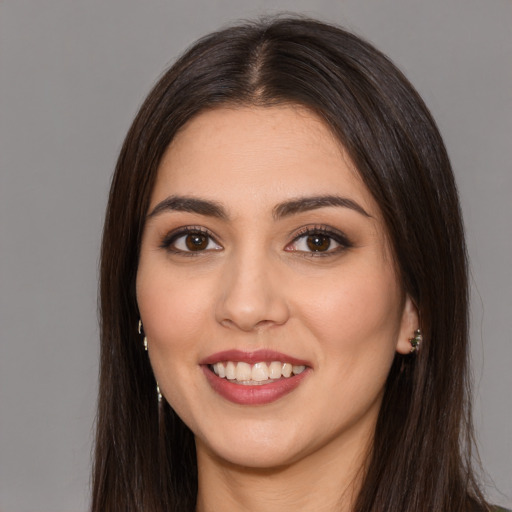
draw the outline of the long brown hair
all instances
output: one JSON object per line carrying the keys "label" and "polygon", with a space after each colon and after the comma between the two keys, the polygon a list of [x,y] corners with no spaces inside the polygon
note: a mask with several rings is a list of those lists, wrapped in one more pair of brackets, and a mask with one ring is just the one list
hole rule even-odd
{"label": "long brown hair", "polygon": [[93,511],[194,511],[197,489],[197,471],[193,435],[167,403],[158,404],[155,393],[155,381],[137,329],[138,315],[135,287],[140,242],[152,187],[162,155],[179,129],[201,111],[227,104],[269,106],[283,103],[304,105],[323,119],[343,145],[381,209],[404,290],[413,298],[420,312],[424,343],[416,356],[396,356],[389,375],[375,435],[374,446],[354,510],[360,512],[380,511],[407,512],[487,510],[471,470],[472,434],[468,373],[468,298],[466,253],[457,191],[446,150],[431,115],[413,87],[388,58],[366,42],[342,29],[303,18],[277,18],[231,27],[201,39],[161,78],[142,106],[127,135],[114,174],[106,216],[101,257],[101,362],[96,451],[93,479]]}

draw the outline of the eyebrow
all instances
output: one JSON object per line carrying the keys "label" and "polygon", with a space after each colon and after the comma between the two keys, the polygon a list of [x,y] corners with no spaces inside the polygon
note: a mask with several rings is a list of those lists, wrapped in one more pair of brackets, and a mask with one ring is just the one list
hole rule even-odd
{"label": "eyebrow", "polygon": [[304,197],[287,201],[276,206],[273,211],[274,218],[277,219],[312,210],[328,207],[343,207],[351,209],[366,217],[372,217],[357,202],[351,199],[334,195],[321,195],[323,196]]}
{"label": "eyebrow", "polygon": [[[324,195],[320,196],[313,196],[301,197],[283,202],[275,206],[273,210],[273,216],[276,220],[300,213],[326,207],[341,207],[348,208],[357,212],[366,217],[372,218],[357,202],[351,199],[334,195]],[[215,201],[202,199],[186,196],[169,196],[155,206],[153,210],[148,214],[148,219],[167,211],[178,211],[194,213],[207,216],[219,218],[225,220],[229,219],[226,209],[219,203]]]}
{"label": "eyebrow", "polygon": [[214,201],[200,199],[192,197],[182,196],[169,196],[155,206],[155,207],[148,216],[148,218],[153,217],[161,213],[168,211],[176,211],[189,212],[207,216],[216,217],[222,219],[227,219],[228,217],[226,211],[222,205]]}

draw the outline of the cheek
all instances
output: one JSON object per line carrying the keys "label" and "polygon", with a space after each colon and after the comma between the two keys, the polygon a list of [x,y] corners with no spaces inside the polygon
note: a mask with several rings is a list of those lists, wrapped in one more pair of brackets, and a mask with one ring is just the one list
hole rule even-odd
{"label": "cheek", "polygon": [[308,327],[326,345],[330,345],[332,350],[356,357],[359,352],[378,351],[394,352],[396,341],[400,327],[402,301],[400,289],[392,272],[380,269],[373,272],[361,272],[341,273],[337,277],[316,283],[313,294],[311,286],[303,286],[295,292],[295,296],[301,298],[296,305],[301,309],[303,318]]}
{"label": "cheek", "polygon": [[140,264],[137,278],[137,298],[139,309],[148,341],[148,353],[155,377],[165,398],[173,408],[188,425],[194,425],[193,415],[190,414],[190,403],[195,402],[192,398],[196,392],[196,374],[189,369],[197,367],[198,349],[201,339],[205,339],[205,319],[211,307],[206,303],[210,294],[201,292],[205,287],[205,283],[201,286],[195,281],[168,272],[166,266],[145,266]]}
{"label": "cheek", "polygon": [[396,350],[396,344],[401,322],[401,292],[392,273],[371,273],[344,275],[325,283],[319,292],[309,299],[302,302],[302,317],[309,331],[317,342],[317,362],[322,378],[319,382],[320,391],[317,395],[328,397],[330,406],[318,412],[333,429],[348,422],[355,421],[375,406],[380,399]]}
{"label": "cheek", "polygon": [[168,272],[150,270],[141,264],[137,277],[137,300],[145,332],[151,345],[159,355],[165,356],[168,351],[177,352],[185,352],[192,340],[196,340],[204,327],[205,317],[212,306],[209,303],[211,295],[207,290],[205,282],[200,283],[196,280],[190,280],[178,272],[173,275]]}

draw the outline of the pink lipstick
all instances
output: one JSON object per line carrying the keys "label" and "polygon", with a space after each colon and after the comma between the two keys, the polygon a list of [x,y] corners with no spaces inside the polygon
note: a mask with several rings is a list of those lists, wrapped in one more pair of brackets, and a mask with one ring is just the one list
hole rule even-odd
{"label": "pink lipstick", "polygon": [[275,401],[296,389],[311,371],[311,365],[306,361],[284,354],[269,350],[261,350],[250,352],[245,352],[238,350],[229,350],[213,354],[200,362],[203,371],[212,389],[224,398],[234,403],[244,405],[262,405]]}

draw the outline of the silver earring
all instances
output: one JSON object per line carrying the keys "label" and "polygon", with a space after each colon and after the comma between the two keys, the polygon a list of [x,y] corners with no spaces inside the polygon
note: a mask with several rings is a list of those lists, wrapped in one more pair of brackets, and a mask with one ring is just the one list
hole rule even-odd
{"label": "silver earring", "polygon": [[[157,381],[156,387],[158,402],[160,403],[162,400],[162,395]],[[139,318],[138,327],[138,333],[141,334],[143,333],[142,321]],[[144,335],[143,341],[144,347],[147,352],[148,349],[148,341],[146,336]]]}
{"label": "silver earring", "polygon": [[418,351],[423,340],[422,334],[420,329],[417,329],[414,333],[414,337],[409,340],[411,347],[411,348],[410,352],[413,353]]}
{"label": "silver earring", "polygon": [[[138,331],[139,335],[143,333],[143,328],[141,319],[139,319],[138,326]],[[145,351],[149,350],[148,349],[148,341],[146,336],[144,334],[143,343]]]}

